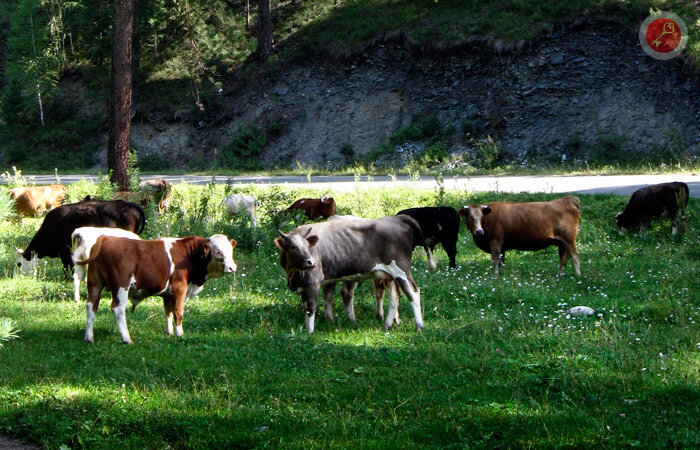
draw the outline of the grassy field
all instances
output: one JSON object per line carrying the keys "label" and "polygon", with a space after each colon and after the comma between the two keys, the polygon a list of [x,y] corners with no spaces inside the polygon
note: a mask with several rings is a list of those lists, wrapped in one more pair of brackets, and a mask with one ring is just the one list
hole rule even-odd
{"label": "grassy field", "polygon": [[[579,244],[583,276],[576,278],[571,267],[558,278],[556,249],[508,254],[505,276],[495,282],[490,275],[490,259],[461,231],[457,269],[448,269],[446,254],[438,249],[439,270],[427,273],[424,252],[415,252],[414,276],[421,287],[426,330],[417,334],[408,302],[401,303],[402,324],[387,333],[373,315],[373,296],[368,282],[356,294],[357,326],[350,325],[338,300],[335,324],[320,319],[314,336],[303,334],[303,313],[298,296],[288,290],[273,241],[278,225],[286,231],[293,225],[280,223],[276,212],[298,195],[321,192],[255,188],[263,226],[253,231],[242,221],[225,219],[221,210],[224,187],[176,185],[170,214],[147,224],[146,236],[226,233],[240,242],[234,253],[239,273],[227,278],[208,281],[201,295],[186,304],[183,340],[165,336],[161,300],[146,300],[127,319],[134,346],[122,345],[106,298],[97,314],[94,345],[84,343],[85,307],[71,302],[72,287],[55,259],[41,265],[36,277],[13,276],[13,245],[25,246],[40,222],[28,219],[22,227],[6,222],[0,225],[0,316],[16,320],[20,335],[0,348],[0,432],[53,447],[181,448],[230,446],[304,448],[351,447],[572,447],[595,446],[692,447],[700,446],[700,331],[696,322],[700,319],[700,202],[692,198],[686,233],[672,237],[667,220],[645,234],[619,237],[612,216],[624,206],[626,198],[610,195],[582,196],[582,218]],[[505,199],[524,201],[554,198],[548,195],[465,194],[396,189],[334,193],[341,212],[377,218],[408,206],[481,202]],[[576,304],[596,308],[597,316],[572,318],[565,311]],[[78,198],[97,186],[86,183],[71,187],[70,197]]]}

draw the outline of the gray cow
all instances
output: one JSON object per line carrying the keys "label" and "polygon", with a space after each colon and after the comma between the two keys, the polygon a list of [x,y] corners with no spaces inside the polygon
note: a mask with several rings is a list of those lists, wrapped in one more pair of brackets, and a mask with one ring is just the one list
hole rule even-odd
{"label": "gray cow", "polygon": [[[411,217],[403,215],[370,220],[331,221],[300,226],[287,234],[280,231],[281,237],[275,238],[275,243],[280,250],[280,262],[287,275],[289,288],[300,294],[305,306],[305,323],[308,334],[313,333],[319,290],[323,289],[326,319],[333,321],[332,307],[335,284],[361,281],[370,278],[388,288],[390,300],[384,327],[388,329],[393,325],[398,305],[398,295],[395,284],[399,285],[410,301],[418,330],[424,329],[420,301],[420,290],[411,276],[411,258],[415,245],[424,246],[431,269],[436,266],[429,249],[425,244],[419,225]],[[355,322],[352,293],[344,289],[341,291],[350,322]]]}

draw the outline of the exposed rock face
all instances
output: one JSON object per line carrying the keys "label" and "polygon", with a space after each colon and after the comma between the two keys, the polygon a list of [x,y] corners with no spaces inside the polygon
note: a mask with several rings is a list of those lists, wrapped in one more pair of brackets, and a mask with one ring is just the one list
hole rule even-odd
{"label": "exposed rock face", "polygon": [[157,152],[184,169],[194,162],[215,167],[218,155],[241,127],[254,124],[264,129],[274,128],[260,157],[267,167],[294,165],[332,166],[346,162],[349,147],[358,156],[387,141],[390,135],[416,118],[436,114],[443,123],[453,123],[457,128],[454,152],[470,150],[459,131],[464,117],[473,118],[483,124],[482,136],[491,135],[515,161],[526,161],[533,152],[571,158],[585,158],[584,149],[614,138],[613,151],[644,153],[671,145],[697,154],[700,137],[700,92],[695,71],[678,60],[657,61],[644,54],[634,33],[610,24],[570,31],[561,30],[540,41],[532,50],[517,55],[499,56],[491,51],[464,51],[437,59],[411,57],[404,48],[380,46],[352,62],[336,63],[311,62],[287,69],[271,80],[262,81],[242,91],[225,92],[228,121],[223,125],[171,120],[167,123],[150,119],[132,124],[133,144],[141,153]]}

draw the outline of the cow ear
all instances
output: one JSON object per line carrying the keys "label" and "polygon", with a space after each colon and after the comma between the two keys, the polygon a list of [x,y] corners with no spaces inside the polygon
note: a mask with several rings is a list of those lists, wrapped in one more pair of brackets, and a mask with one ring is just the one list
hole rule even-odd
{"label": "cow ear", "polygon": [[286,240],[287,239],[278,237],[274,239],[275,245],[280,249],[284,250],[286,247]]}
{"label": "cow ear", "polygon": [[235,248],[237,244],[237,241],[235,239],[231,239],[230,242],[232,246],[232,248]]}
{"label": "cow ear", "polygon": [[489,205],[484,205],[481,208],[484,215],[488,214],[493,211],[492,210]]}
{"label": "cow ear", "polygon": [[203,253],[205,257],[209,255],[210,251],[210,245],[208,241],[203,244]]}
{"label": "cow ear", "polygon": [[618,212],[615,216],[615,218],[619,218],[622,214],[622,212]]}
{"label": "cow ear", "polygon": [[306,239],[311,247],[315,245],[318,241],[318,237],[317,235],[313,235],[306,238]]}

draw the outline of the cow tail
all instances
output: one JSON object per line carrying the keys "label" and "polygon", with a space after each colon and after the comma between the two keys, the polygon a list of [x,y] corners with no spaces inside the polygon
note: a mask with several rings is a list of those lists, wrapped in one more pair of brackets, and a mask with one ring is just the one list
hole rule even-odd
{"label": "cow tail", "polygon": [[102,245],[104,240],[104,236],[100,236],[92,247],[90,252],[90,256],[85,260],[77,261],[76,264],[79,265],[86,265],[93,262],[98,256],[101,250]]}
{"label": "cow tail", "polygon": [[399,215],[396,217],[399,217],[413,229],[414,235],[414,246],[421,245],[425,249],[426,255],[428,259],[428,266],[430,270],[434,270],[437,266],[437,264],[433,257],[432,253],[429,248],[426,244],[422,231],[419,225],[416,220],[411,217],[407,215]]}
{"label": "cow tail", "polygon": [[146,217],[145,213],[143,209],[140,205],[133,203],[132,205],[138,210],[140,217],[140,221],[138,225],[137,223],[137,228],[139,230],[134,232],[138,235],[142,233],[145,227],[146,221]]}

